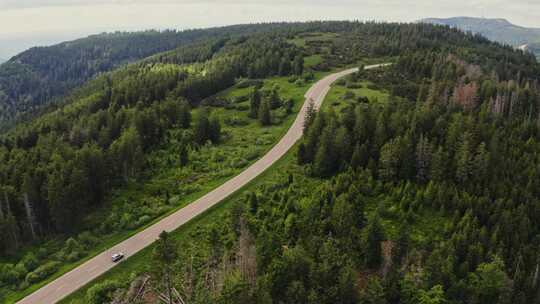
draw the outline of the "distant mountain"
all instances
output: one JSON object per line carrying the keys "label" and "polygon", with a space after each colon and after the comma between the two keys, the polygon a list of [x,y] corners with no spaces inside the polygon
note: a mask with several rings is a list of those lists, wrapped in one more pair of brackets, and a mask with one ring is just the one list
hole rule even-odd
{"label": "distant mountain", "polygon": [[8,60],[1,58],[0,59],[0,64],[5,62]]}
{"label": "distant mountain", "polygon": [[[515,25],[504,19],[494,19],[467,17],[445,18],[447,19],[433,18],[422,19],[421,22],[434,24],[445,25],[458,28],[462,30],[480,34],[491,40],[517,47],[521,47],[526,48],[531,45],[536,43],[540,43],[540,28],[528,28]],[[539,50],[535,47],[532,47],[528,50]],[[540,52],[535,53],[540,56]]]}
{"label": "distant mountain", "polygon": [[540,58],[540,42],[536,43],[532,43],[525,45],[525,49],[534,53]]}

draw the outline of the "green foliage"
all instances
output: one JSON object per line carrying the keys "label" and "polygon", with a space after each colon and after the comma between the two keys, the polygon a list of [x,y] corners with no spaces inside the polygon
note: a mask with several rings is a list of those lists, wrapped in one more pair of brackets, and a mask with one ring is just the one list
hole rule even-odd
{"label": "green foliage", "polygon": [[379,215],[375,214],[369,221],[365,233],[365,238],[364,242],[366,247],[366,265],[371,268],[375,268],[381,265],[382,259],[382,242],[385,238],[384,230],[380,222]]}
{"label": "green foliage", "polygon": [[261,104],[259,108],[258,118],[262,126],[267,126],[271,125],[272,121],[271,110],[270,101],[266,100],[261,103]]}
{"label": "green foliage", "polygon": [[512,282],[504,270],[504,262],[499,257],[495,257],[492,262],[480,264],[474,273],[472,273],[468,279],[471,289],[473,303],[510,303],[511,301]]}
{"label": "green foliage", "polygon": [[225,304],[248,303],[252,300],[249,293],[249,287],[248,283],[244,280],[239,272],[236,271],[226,275],[223,285],[223,289],[216,303]]}
{"label": "green foliage", "polygon": [[363,291],[362,291],[360,296],[359,303],[366,304],[387,304],[383,287],[380,281],[377,277],[370,277],[367,282],[367,284]]}
{"label": "green foliage", "polygon": [[53,273],[57,271],[60,266],[60,262],[49,262],[47,263],[42,265],[33,271],[27,274],[25,279],[27,283],[32,284],[40,281],[46,278]]}
{"label": "green foliage", "polygon": [[87,291],[86,297],[86,301],[91,304],[99,304],[108,302],[112,299],[114,291],[118,289],[121,285],[115,281],[106,281],[96,285],[91,288]]}

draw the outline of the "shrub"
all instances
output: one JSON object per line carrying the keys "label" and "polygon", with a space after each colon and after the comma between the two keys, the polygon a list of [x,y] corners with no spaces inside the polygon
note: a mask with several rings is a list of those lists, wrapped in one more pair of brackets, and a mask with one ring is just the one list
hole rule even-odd
{"label": "shrub", "polygon": [[309,72],[311,73],[307,73],[303,74],[302,78],[307,82],[308,81],[314,80],[315,77],[313,73]]}
{"label": "shrub", "polygon": [[110,280],[93,286],[87,290],[86,297],[87,302],[93,304],[99,304],[109,302],[112,298],[114,291],[115,291],[122,286],[116,281],[112,281]]}
{"label": "shrub", "polygon": [[248,152],[247,151],[246,159],[250,161],[252,161],[256,159],[260,156],[260,150],[256,149],[250,148]]}
{"label": "shrub", "polygon": [[66,260],[69,262],[74,262],[80,260],[85,255],[84,252],[78,251],[76,250],[67,255]]}
{"label": "shrub", "polygon": [[354,92],[350,91],[346,91],[344,95],[343,94],[343,98],[344,100],[349,99],[354,99],[356,97]]}
{"label": "shrub", "polygon": [[340,79],[336,81],[335,84],[339,86],[345,86],[346,84],[346,80],[344,79]]}
{"label": "shrub", "polygon": [[236,159],[238,160],[234,160],[232,165],[233,165],[234,168],[242,168],[248,165],[250,163],[245,159]]}
{"label": "shrub", "polygon": [[13,264],[0,264],[0,285],[6,284],[8,285],[12,285],[17,283],[18,279],[17,280],[17,275],[15,272],[15,268]]}
{"label": "shrub", "polygon": [[249,105],[237,105],[236,108],[237,111],[246,111],[250,109]]}
{"label": "shrub", "polygon": [[288,78],[288,82],[291,83],[295,83],[299,80],[298,77],[299,76],[292,76]]}
{"label": "shrub", "polygon": [[78,239],[81,245],[86,249],[88,249],[98,243],[98,238],[96,237],[91,233],[87,231],[80,234],[79,233]]}
{"label": "shrub", "polygon": [[41,260],[45,258],[49,255],[49,252],[47,248],[45,247],[40,247],[37,252],[37,257],[40,261]]}
{"label": "shrub", "polygon": [[305,81],[302,79],[297,79],[294,83],[297,87],[301,87],[305,85]]}
{"label": "shrub", "polygon": [[247,101],[249,99],[249,95],[243,95],[235,97],[232,99],[233,103],[241,103]]}
{"label": "shrub", "polygon": [[23,280],[26,275],[27,275],[28,271],[22,263],[17,263],[13,270],[14,271],[14,275],[17,281]]}
{"label": "shrub", "polygon": [[249,79],[245,79],[243,80],[242,80],[238,83],[237,88],[247,88],[253,86],[260,87],[263,85],[263,81],[259,80]]}
{"label": "shrub", "polygon": [[151,217],[147,215],[144,215],[140,217],[137,222],[139,227],[140,226],[141,226],[151,221]]}
{"label": "shrub", "polygon": [[69,238],[66,242],[63,250],[65,254],[69,254],[72,252],[81,248],[81,246],[77,240],[73,238]]}
{"label": "shrub", "polygon": [[352,89],[358,89],[362,88],[362,85],[357,83],[352,82],[348,82],[346,86],[347,88]]}
{"label": "shrub", "polygon": [[39,267],[35,270],[32,272],[27,274],[26,277],[25,281],[29,284],[33,284],[43,280],[57,271],[61,265],[60,262],[54,261],[53,262],[49,262]]}
{"label": "shrub", "polygon": [[244,126],[249,124],[249,122],[247,119],[236,116],[231,116],[233,117],[227,117],[224,119],[224,123],[227,125],[232,126]]}
{"label": "shrub", "polygon": [[32,271],[38,267],[39,266],[39,262],[36,256],[32,253],[29,253],[25,255],[21,262],[22,262],[27,272],[28,271]]}

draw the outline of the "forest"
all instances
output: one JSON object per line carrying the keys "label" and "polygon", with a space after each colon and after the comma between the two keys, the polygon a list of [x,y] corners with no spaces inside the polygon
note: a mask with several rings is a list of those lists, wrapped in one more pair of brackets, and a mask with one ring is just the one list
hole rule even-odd
{"label": "forest", "polygon": [[[19,54],[0,66],[0,130],[10,128],[16,120],[23,121],[37,115],[41,112],[50,110],[47,105],[62,102],[64,97],[68,97],[70,92],[101,73],[111,71],[128,63],[139,61],[153,55],[182,48],[211,39],[221,40],[230,37],[247,36],[259,33],[271,32],[287,25],[277,23],[275,24],[262,24],[231,26],[218,28],[177,31],[172,30],[158,31],[104,33],[47,47],[35,47]],[[189,56],[181,56],[187,60]]]}
{"label": "forest", "polygon": [[[143,184],[159,172],[151,169],[156,162],[169,163],[174,152],[174,166],[197,166],[192,150],[218,148],[230,139],[226,127],[253,121],[263,129],[284,120],[302,100],[284,98],[278,89],[260,85],[274,76],[286,82],[282,87],[307,88],[311,80],[329,71],[380,60],[395,62],[387,69],[357,72],[335,85],[346,93],[337,100],[327,100],[322,112],[309,111],[303,139],[276,178],[262,183],[228,204],[219,218],[194,226],[184,238],[163,234],[141,269],[129,274],[131,281],[111,280],[94,283],[74,303],[100,303],[129,298],[131,290],[148,277],[158,294],[178,293],[189,303],[510,303],[533,303],[540,300],[538,276],[539,263],[538,186],[540,67],[533,56],[448,27],[419,24],[398,24],[347,22],[317,22],[281,25],[264,33],[213,37],[155,55],[103,74],[76,89],[49,111],[18,124],[0,137],[0,252],[8,258],[0,260],[0,290],[22,291],[61,269],[62,261],[42,262],[50,252],[40,250],[20,257],[15,252],[60,237],[63,256],[73,261],[80,260],[81,248],[90,247],[112,227],[128,226],[140,203],[130,197],[118,208],[132,210],[92,231],[80,224],[98,209],[108,210],[112,193],[138,183]],[[232,87],[242,90],[242,118],[220,116],[224,108],[240,108],[217,96]],[[364,86],[388,96],[388,100],[359,96],[352,92]],[[158,201],[171,201],[174,194],[159,187],[154,190]],[[144,209],[160,203],[147,201]]]}

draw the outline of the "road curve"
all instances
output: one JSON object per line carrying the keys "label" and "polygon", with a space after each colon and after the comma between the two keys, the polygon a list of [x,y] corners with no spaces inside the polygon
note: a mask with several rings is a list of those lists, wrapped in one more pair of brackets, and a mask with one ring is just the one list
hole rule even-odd
{"label": "road curve", "polygon": [[[111,248],[101,253],[65,274],[18,302],[22,304],[44,304],[55,303],[72,293],[117,265],[111,261],[111,257],[114,253],[123,252],[128,258],[154,242],[162,231],[172,231],[209,209],[241,188],[267,169],[293,147],[296,142],[301,138],[306,111],[310,100],[314,102],[315,108],[319,108],[328,92],[332,83],[344,76],[356,72],[359,68],[353,68],[327,76],[313,85],[305,95],[305,101],[293,124],[283,138],[265,155],[255,163],[239,174],[222,185],[190,204],[142,231]],[[385,64],[366,66],[365,69],[373,69],[387,65]]]}

